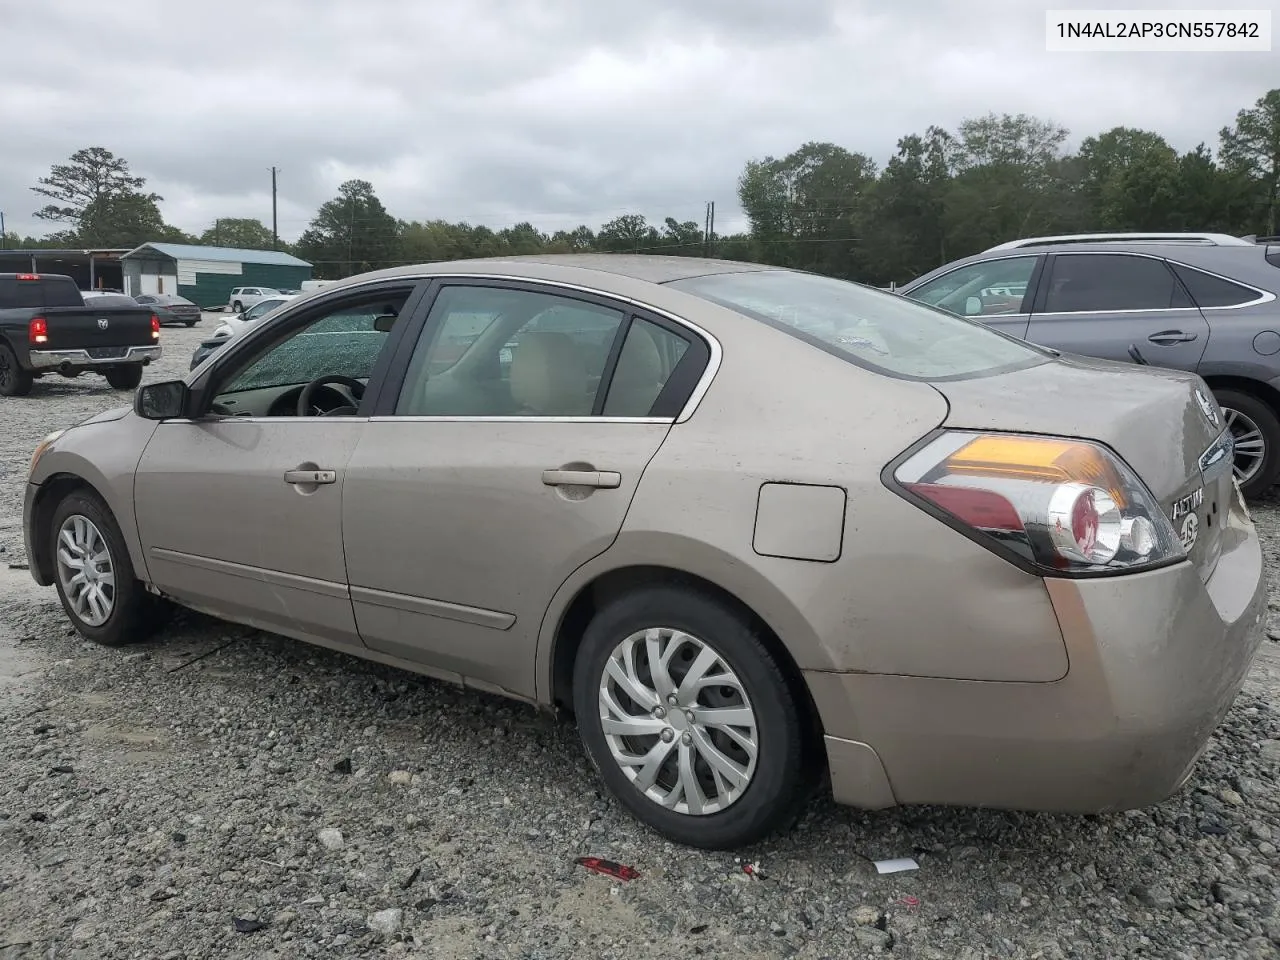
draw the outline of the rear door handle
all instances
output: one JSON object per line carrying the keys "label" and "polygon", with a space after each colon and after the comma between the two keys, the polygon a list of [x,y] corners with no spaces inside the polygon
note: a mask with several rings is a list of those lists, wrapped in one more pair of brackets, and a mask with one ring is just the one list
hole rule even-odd
{"label": "rear door handle", "polygon": [[549,486],[581,486],[611,489],[620,487],[621,477],[619,472],[605,471],[545,470],[542,474],[542,482]]}
{"label": "rear door handle", "polygon": [[295,485],[314,484],[332,484],[336,482],[337,474],[335,470],[318,469],[314,470],[297,469],[284,472],[284,482]]}
{"label": "rear door handle", "polygon": [[1176,331],[1164,331],[1149,336],[1148,340],[1153,343],[1166,345],[1171,344],[1189,342],[1196,340],[1198,335],[1195,333],[1188,333]]}

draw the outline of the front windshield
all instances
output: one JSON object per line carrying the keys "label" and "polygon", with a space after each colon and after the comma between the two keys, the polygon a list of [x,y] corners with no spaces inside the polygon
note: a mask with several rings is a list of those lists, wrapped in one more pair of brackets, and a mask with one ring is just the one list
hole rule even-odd
{"label": "front windshield", "polygon": [[919,304],[903,297],[850,282],[816,275],[776,269],[695,277],[672,281],[668,285],[735,310],[861,366],[898,378],[933,380],[971,377],[1047,361],[1046,352],[980,325]]}

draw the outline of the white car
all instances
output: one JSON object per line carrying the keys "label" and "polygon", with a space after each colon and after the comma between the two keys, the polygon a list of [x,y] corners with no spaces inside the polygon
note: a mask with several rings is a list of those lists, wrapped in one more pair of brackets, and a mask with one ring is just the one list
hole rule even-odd
{"label": "white car", "polygon": [[231,339],[237,336],[300,295],[285,295],[281,294],[264,298],[243,313],[229,316],[222,320],[214,329],[209,337],[201,341],[193,353],[189,369],[195,369],[201,362]]}
{"label": "white car", "polygon": [[243,311],[231,315],[222,320],[213,332],[212,337],[222,337],[237,334],[243,329],[271,313],[281,306],[297,298],[299,294],[292,295],[275,293],[260,299],[252,306]]}
{"label": "white car", "polygon": [[255,305],[266,297],[281,296],[280,291],[274,288],[253,286],[236,288],[231,291],[228,304],[230,311],[238,314]]}

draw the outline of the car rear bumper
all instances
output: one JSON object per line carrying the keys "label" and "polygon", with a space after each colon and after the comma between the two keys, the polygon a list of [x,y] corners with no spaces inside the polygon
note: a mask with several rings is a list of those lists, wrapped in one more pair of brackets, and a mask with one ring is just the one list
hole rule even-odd
{"label": "car rear bumper", "polygon": [[30,350],[29,363],[31,368],[38,371],[55,369],[65,366],[80,368],[110,367],[125,363],[150,363],[160,359],[163,349],[158,345],[114,348],[91,351],[87,349],[51,350]]}
{"label": "car rear bumper", "polygon": [[809,671],[804,673],[824,724],[835,799],[866,808],[923,803],[1082,813],[1138,808],[1164,800],[1181,788],[1239,691],[1262,637],[1266,592],[1260,539],[1236,497],[1223,532],[1223,553],[1212,576],[1204,583],[1190,563],[1123,577],[1086,580],[1049,579],[1045,582],[1069,650],[1070,670],[1061,680],[1045,683],[985,682]]}

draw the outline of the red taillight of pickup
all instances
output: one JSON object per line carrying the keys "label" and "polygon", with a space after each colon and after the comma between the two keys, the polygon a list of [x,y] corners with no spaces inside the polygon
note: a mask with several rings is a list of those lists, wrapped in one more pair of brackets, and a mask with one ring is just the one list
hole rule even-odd
{"label": "red taillight of pickup", "polygon": [[153,340],[159,340],[161,333],[161,326],[160,321],[157,315],[153,314],[150,319],[151,329],[151,335]]}
{"label": "red taillight of pickup", "polygon": [[36,317],[29,320],[28,331],[29,344],[45,344],[48,340],[48,331],[46,318],[41,317]]}

